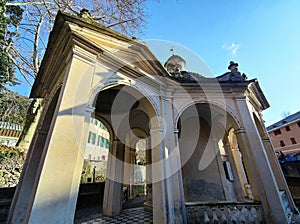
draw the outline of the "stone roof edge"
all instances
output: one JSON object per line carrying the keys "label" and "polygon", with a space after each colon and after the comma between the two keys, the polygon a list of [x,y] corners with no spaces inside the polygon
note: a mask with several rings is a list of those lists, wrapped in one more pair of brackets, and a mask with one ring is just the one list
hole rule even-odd
{"label": "stone roof edge", "polygon": [[255,95],[255,96],[260,103],[261,105],[261,110],[264,110],[270,107],[269,103],[266,98],[261,88],[257,79],[256,78],[248,81],[248,82],[252,83],[250,84],[250,88],[253,92]]}
{"label": "stone roof edge", "polygon": [[125,42],[132,42],[137,46],[142,48],[147,51],[147,53],[153,60],[148,60],[156,63],[162,70],[161,73],[163,73],[167,74],[167,70],[165,68],[156,57],[155,55],[147,45],[145,42],[140,41],[136,39],[130,38],[124,35],[101,24],[81,18],[78,17],[64,12],[59,11],[57,15],[58,19],[59,17],[64,18],[64,21],[74,22],[79,25],[81,25],[95,31],[100,31],[105,34],[118,39]]}
{"label": "stone roof edge", "polygon": [[132,42],[138,47],[143,48],[149,57],[153,59],[151,62],[156,64],[156,65],[160,70],[160,74],[168,74],[167,71],[148,47],[145,43],[137,40],[132,39],[124,35],[102,25],[91,21],[89,22],[84,19],[69,14],[64,12],[59,11],[56,17],[54,24],[53,29],[50,33],[48,40],[46,51],[43,57],[41,65],[38,73],[31,90],[30,97],[34,99],[34,93],[39,85],[43,71],[44,66],[45,67],[52,52],[52,49],[59,35],[61,30],[66,22],[74,23],[88,28],[95,31],[100,31],[105,34],[118,39],[125,42]]}

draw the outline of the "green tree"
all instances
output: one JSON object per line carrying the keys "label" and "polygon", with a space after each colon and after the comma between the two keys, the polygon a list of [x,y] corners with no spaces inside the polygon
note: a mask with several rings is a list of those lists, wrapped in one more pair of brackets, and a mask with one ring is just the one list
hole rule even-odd
{"label": "green tree", "polygon": [[9,57],[8,49],[13,37],[17,35],[17,33],[8,31],[7,27],[14,27],[16,28],[19,24],[22,18],[22,9],[18,6],[10,6],[6,7],[6,0],[0,1],[0,91],[5,90],[7,85],[13,85],[17,84],[17,79],[15,78],[14,71],[15,70],[12,62]]}
{"label": "green tree", "polygon": [[0,114],[0,121],[13,123],[15,124],[24,125],[26,120],[27,112],[29,106],[31,102],[32,101],[28,98],[7,90],[8,91],[2,92],[0,92],[0,109],[1,107]]}

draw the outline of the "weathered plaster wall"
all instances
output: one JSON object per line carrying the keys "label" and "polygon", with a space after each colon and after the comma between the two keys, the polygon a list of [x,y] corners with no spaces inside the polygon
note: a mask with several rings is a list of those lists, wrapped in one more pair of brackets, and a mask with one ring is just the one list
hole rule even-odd
{"label": "weathered plaster wall", "polygon": [[185,150],[196,146],[190,144],[195,141],[190,138],[194,138],[198,139],[196,147],[192,155],[184,165],[182,169],[183,183],[184,187],[185,199],[187,201],[212,201],[225,200],[225,197],[223,189],[219,171],[218,166],[216,159],[213,159],[212,161],[205,169],[201,170],[199,168],[199,163],[203,153],[207,146],[212,150],[214,150],[213,146],[209,141],[210,129],[209,125],[204,120],[200,119],[200,131],[196,132],[186,131],[189,130],[193,130],[194,125],[197,120],[191,119],[184,122],[182,129],[182,134],[180,138],[180,145],[181,155],[184,156]]}

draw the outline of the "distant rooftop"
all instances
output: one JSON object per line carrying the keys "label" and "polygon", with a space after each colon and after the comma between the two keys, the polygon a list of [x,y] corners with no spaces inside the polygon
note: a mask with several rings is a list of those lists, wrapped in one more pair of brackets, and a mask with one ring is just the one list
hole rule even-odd
{"label": "distant rooftop", "polygon": [[291,115],[290,115],[283,119],[267,127],[267,131],[269,131],[276,128],[281,128],[279,127],[284,126],[289,123],[293,122],[297,120],[300,120],[300,111],[299,111],[295,113]]}
{"label": "distant rooftop", "polygon": [[23,126],[17,124],[6,122],[1,122],[0,120],[0,129],[11,130],[21,131],[23,130]]}

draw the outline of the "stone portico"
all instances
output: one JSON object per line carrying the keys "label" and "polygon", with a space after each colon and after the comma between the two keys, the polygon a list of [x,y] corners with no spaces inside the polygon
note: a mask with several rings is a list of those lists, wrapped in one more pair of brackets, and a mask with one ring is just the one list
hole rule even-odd
{"label": "stone portico", "polygon": [[[215,78],[207,78],[199,74],[185,71],[184,67],[187,62],[178,55],[171,56],[164,66],[157,59],[144,43],[129,38],[98,24],[65,14],[59,13],[57,17],[39,73],[31,92],[31,97],[43,100],[43,110],[29,149],[23,172],[10,211],[8,223],[73,223],[85,151],[89,122],[91,117],[98,119],[107,127],[111,137],[104,194],[102,215],[112,217],[122,213],[123,185],[130,182],[127,174],[132,168],[130,153],[135,150],[136,143],[141,139],[146,140],[147,207],[152,209],[154,223],[188,223],[195,219],[211,220],[217,217],[220,222],[222,218],[261,221],[268,223],[289,223],[291,216],[296,209],[288,188],[268,137],[261,114],[269,105],[256,79],[248,80],[246,76],[238,71],[238,63],[231,62],[228,68],[229,72]],[[239,209],[239,215],[233,215],[235,208]]]}

